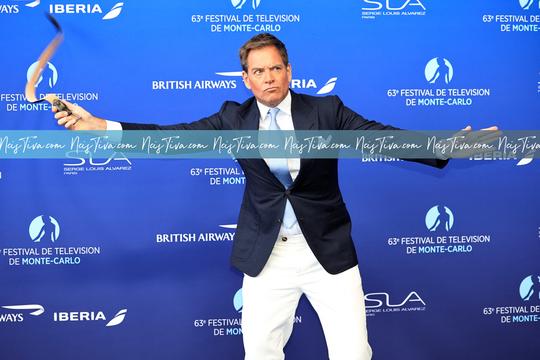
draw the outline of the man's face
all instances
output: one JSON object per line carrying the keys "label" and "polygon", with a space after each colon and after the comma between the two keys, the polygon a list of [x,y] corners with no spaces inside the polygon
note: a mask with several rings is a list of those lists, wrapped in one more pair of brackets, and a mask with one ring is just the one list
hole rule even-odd
{"label": "man's face", "polygon": [[247,66],[248,70],[242,72],[243,80],[247,88],[251,90],[257,100],[268,107],[275,107],[286,97],[291,79],[292,74],[290,64],[286,65],[284,64],[279,51],[273,46],[268,46],[262,48],[251,50],[247,58]]}

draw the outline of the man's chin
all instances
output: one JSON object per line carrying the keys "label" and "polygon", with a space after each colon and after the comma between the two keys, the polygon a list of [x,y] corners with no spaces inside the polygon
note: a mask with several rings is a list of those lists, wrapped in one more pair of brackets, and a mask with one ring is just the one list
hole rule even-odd
{"label": "man's chin", "polygon": [[274,96],[265,97],[264,99],[257,99],[258,101],[266,106],[271,107],[275,107],[281,103],[286,96],[277,96],[277,94]]}

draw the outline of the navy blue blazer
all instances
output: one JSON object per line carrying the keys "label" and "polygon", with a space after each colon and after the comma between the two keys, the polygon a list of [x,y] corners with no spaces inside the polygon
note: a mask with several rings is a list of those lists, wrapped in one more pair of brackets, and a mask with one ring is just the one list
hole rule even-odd
{"label": "navy blue blazer", "polygon": [[[357,257],[351,234],[351,219],[344,203],[338,182],[338,159],[301,159],[300,171],[290,188],[286,189],[272,173],[263,159],[239,159],[238,162],[242,168],[246,178],[245,189],[238,220],[231,258],[232,265],[241,271],[253,277],[260,273],[267,261],[278,237],[287,198],[289,200],[297,217],[298,223],[313,253],[325,270],[332,274],[340,273],[358,264]],[[295,130],[374,130],[397,129],[374,121],[367,120],[345,106],[337,96],[315,97],[291,92],[292,101],[291,105],[292,117]],[[228,101],[224,103],[219,112],[211,116],[192,123],[162,126],[150,124],[121,123],[124,130],[259,130],[260,115],[256,101],[253,97],[241,104]],[[447,160],[426,159],[417,161],[441,168],[446,165]]]}

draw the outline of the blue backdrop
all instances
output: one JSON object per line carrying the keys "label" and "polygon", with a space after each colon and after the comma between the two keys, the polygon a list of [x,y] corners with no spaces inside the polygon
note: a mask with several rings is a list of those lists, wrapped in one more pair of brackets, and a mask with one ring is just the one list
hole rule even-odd
{"label": "blue backdrop", "polygon": [[[58,129],[48,106],[27,104],[23,95],[28,70],[55,32],[42,13],[51,11],[65,29],[65,41],[46,69],[36,91],[40,94],[53,92],[105,118],[135,122],[177,123],[191,121],[216,112],[224,100],[242,101],[251,95],[239,78],[238,48],[250,37],[261,31],[273,32],[287,44],[293,71],[293,90],[313,95],[338,94],[347,105],[365,117],[409,129],[460,129],[470,124],[477,129],[495,124],[504,129],[537,130],[540,110],[540,4],[538,0],[481,1],[475,0],[359,0],[328,1],[240,0],[123,2],[106,0],[82,2],[4,0],[0,5],[2,56],[0,60],[0,129],[7,130]],[[63,160],[0,160],[0,359],[242,359],[240,273],[230,267],[228,260],[244,183],[242,171],[233,160],[141,160],[119,153],[108,159],[80,159],[71,154]],[[340,161],[340,181],[351,216],[365,290],[369,335],[376,360],[461,359],[539,359],[540,311],[540,197],[536,189],[540,173],[537,160],[521,160],[494,153],[453,161],[442,171],[407,162],[371,158]],[[285,351],[288,359],[324,359],[328,357],[320,324],[311,306],[303,299],[298,309],[295,329]],[[436,220],[444,212],[449,220],[445,223]]]}

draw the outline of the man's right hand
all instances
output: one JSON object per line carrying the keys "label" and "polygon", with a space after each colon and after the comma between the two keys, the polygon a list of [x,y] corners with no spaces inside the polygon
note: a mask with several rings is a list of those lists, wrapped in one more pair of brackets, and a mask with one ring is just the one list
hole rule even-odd
{"label": "man's right hand", "polygon": [[83,108],[64,100],[62,101],[72,113],[70,114],[66,111],[58,111],[57,107],[53,106],[52,111],[56,114],[54,115],[57,120],[58,125],[63,126],[68,129],[73,130],[107,130],[107,125],[105,120],[95,117]]}

